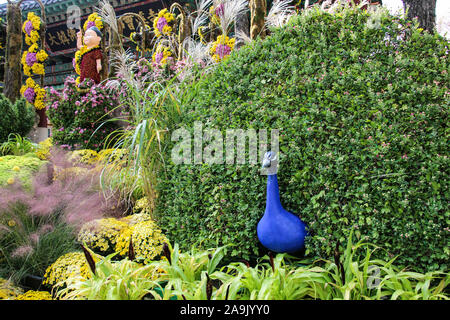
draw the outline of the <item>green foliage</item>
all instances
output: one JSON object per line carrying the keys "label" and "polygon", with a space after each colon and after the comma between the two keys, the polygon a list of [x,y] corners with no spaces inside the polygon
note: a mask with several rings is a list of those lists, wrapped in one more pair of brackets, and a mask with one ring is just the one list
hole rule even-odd
{"label": "green foliage", "polygon": [[116,254],[112,254],[95,263],[95,273],[91,272],[91,276],[87,280],[81,276],[70,278],[66,281],[67,285],[64,289],[58,291],[57,295],[60,299],[91,300],[139,300],[149,293],[151,288],[158,285],[151,277],[154,270],[151,266],[143,266],[127,259],[115,262],[111,258]]}
{"label": "green foliage", "polygon": [[31,180],[34,174],[40,170],[41,166],[46,162],[41,160],[33,153],[29,153],[23,156],[6,156],[0,157],[0,187],[4,187],[8,185],[8,180],[12,178],[15,182],[19,182],[23,184],[25,188],[31,187]]}
{"label": "green foliage", "polygon": [[113,93],[102,85],[92,85],[87,92],[79,91],[73,78],[67,78],[62,94],[53,89],[47,97],[47,102],[49,106],[48,112],[48,116],[54,127],[52,137],[54,145],[59,145],[70,150],[75,149],[90,149],[98,151],[101,149],[105,140],[108,135],[119,127],[116,123],[109,121],[113,116],[112,114],[117,111],[119,91]]}
{"label": "green foliage", "polygon": [[[180,126],[192,131],[194,121],[201,121],[204,129],[256,129],[280,129],[280,160],[279,181],[281,201],[286,210],[296,213],[307,223],[310,233],[306,244],[307,254],[313,257],[329,258],[336,242],[345,239],[352,228],[356,228],[355,236],[385,248],[374,253],[374,257],[388,260],[397,255],[398,264],[412,266],[416,271],[448,270],[449,252],[448,169],[448,118],[450,73],[448,62],[449,42],[439,35],[425,33],[409,22],[380,11],[373,15],[361,10],[345,9],[334,14],[308,9],[263,41],[254,42],[242,48],[203,80],[193,84],[188,95],[183,98],[183,118]],[[259,174],[259,165],[174,165],[167,152],[166,175],[161,179],[157,218],[166,235],[185,249],[194,244],[204,248],[235,243],[231,256],[247,258],[259,254],[256,226],[264,212],[266,177]]]}
{"label": "green foliage", "polygon": [[285,254],[278,254],[274,257],[264,256],[254,267],[241,262],[222,264],[227,252],[225,247],[207,250],[192,249],[188,252],[181,252],[177,243],[173,247],[168,246],[165,259],[154,261],[144,266],[126,259],[114,262],[111,255],[95,263],[95,268],[90,277],[75,276],[67,280],[68,286],[58,292],[58,296],[63,299],[133,300],[137,299],[180,300],[301,300],[309,299],[330,300],[378,300],[382,299],[419,300],[449,300],[446,289],[450,281],[449,274],[435,271],[424,274],[406,271],[394,265],[394,260],[387,261],[372,259],[372,254],[380,248],[361,241],[354,244],[350,235],[341,257],[338,253],[333,261],[319,260],[309,265]]}
{"label": "green foliage", "polygon": [[21,136],[25,136],[29,133],[33,126],[35,121],[35,113],[34,108],[28,104],[24,98],[19,99],[13,104],[2,94],[0,94],[0,114],[2,115],[0,118],[0,142],[4,142],[7,141],[10,134],[17,134]]}
{"label": "green foliage", "polygon": [[66,253],[75,250],[77,246],[73,228],[60,220],[58,214],[50,216],[45,216],[33,215],[29,213],[29,207],[18,202],[10,205],[8,209],[0,211],[0,277],[10,278],[16,283],[20,283],[26,275],[43,276],[47,267],[54,262],[57,258]]}
{"label": "green foliage", "polygon": [[37,145],[27,138],[22,137],[17,134],[10,134],[7,141],[0,145],[0,155],[8,155],[8,154],[16,156],[20,156],[37,150],[38,149]]}

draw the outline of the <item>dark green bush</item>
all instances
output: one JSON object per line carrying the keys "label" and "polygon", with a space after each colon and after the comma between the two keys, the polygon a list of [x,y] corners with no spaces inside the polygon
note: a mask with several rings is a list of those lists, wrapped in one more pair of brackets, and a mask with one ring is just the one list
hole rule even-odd
{"label": "dark green bush", "polygon": [[14,104],[7,98],[2,94],[0,94],[0,143],[7,141],[10,134],[18,134],[23,137],[29,133],[33,126],[35,122],[35,111],[33,107],[27,103],[24,98],[18,99]]}
{"label": "dark green bush", "polygon": [[[295,18],[283,29],[274,31],[272,36],[242,48],[202,81],[191,86],[190,100],[184,101],[186,107],[182,126],[192,129],[194,121],[201,121],[204,128],[213,127],[223,131],[228,128],[280,129],[280,168],[278,177],[282,204],[286,209],[299,215],[309,226],[311,235],[306,242],[307,255],[314,257],[330,257],[338,240],[344,242],[353,227],[357,238],[365,237],[385,249],[377,251],[380,258],[389,258],[399,254],[397,263],[410,266],[417,270],[448,269],[449,247],[448,111],[450,103],[449,42],[437,34],[424,33],[412,23],[386,13],[371,15],[351,8],[335,15],[314,11]],[[237,244],[232,255],[246,257],[259,253],[256,226],[265,209],[265,177],[258,174],[259,166],[195,165],[175,165],[168,160],[166,180],[161,182],[158,210],[158,218],[169,239],[188,246],[194,243],[205,247],[232,243]]]}

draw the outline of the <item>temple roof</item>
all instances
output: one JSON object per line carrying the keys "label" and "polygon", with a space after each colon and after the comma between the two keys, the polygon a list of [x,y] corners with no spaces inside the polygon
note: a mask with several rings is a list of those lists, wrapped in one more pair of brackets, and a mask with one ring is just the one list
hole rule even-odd
{"label": "temple roof", "polygon": [[[65,10],[68,6],[73,5],[84,5],[88,4],[97,3],[99,0],[41,0],[45,8],[47,14],[52,12]],[[23,0],[21,7],[23,12],[25,13],[36,9],[40,9],[39,3],[34,0]],[[7,4],[0,4],[0,16],[5,16],[7,11]]]}

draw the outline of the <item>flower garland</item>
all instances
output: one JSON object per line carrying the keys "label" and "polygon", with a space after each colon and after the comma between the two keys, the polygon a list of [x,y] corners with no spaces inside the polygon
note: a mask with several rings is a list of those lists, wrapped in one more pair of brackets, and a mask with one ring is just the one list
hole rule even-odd
{"label": "flower garland", "polygon": [[90,28],[94,26],[96,26],[99,30],[103,29],[103,22],[98,14],[99,13],[92,13],[88,18],[83,27],[85,31]]}
{"label": "flower garland", "polygon": [[230,55],[232,51],[234,48],[235,42],[235,38],[230,38],[227,36],[221,35],[217,37],[217,39],[212,45],[210,49],[210,55],[211,53],[213,59],[217,62],[219,62],[223,60]]}
{"label": "flower garland", "polygon": [[22,86],[21,90],[20,91],[21,95],[23,95],[28,102],[34,105],[37,110],[40,110],[45,108],[44,99],[46,94],[46,90],[38,85],[31,77],[26,80],[26,84]]}
{"label": "flower garland", "polygon": [[40,17],[35,14],[34,12],[29,12],[31,13],[28,13],[27,19],[24,23],[22,29],[23,33],[25,33],[25,41],[28,46],[29,46],[39,41],[40,37],[39,31],[41,26],[41,21]]}
{"label": "flower garland", "polygon": [[[75,52],[75,56],[73,60],[73,65],[76,73],[80,76],[81,74],[81,65],[82,57],[87,53],[95,49],[96,49],[100,48],[98,46],[89,50],[87,48],[84,44],[79,50]],[[95,26],[100,30],[104,29],[103,28],[103,22],[98,14],[99,13],[92,13],[88,18],[83,27],[85,33],[89,28]],[[80,78],[79,76],[76,80],[76,85],[79,86],[80,82]]]}
{"label": "flower garland", "polygon": [[22,57],[21,62],[23,66],[23,72],[28,78],[20,91],[21,93],[29,103],[34,105],[37,110],[44,109],[45,107],[44,100],[46,93],[45,89],[41,88],[31,77],[33,74],[45,76],[45,71],[44,62],[48,59],[48,55],[44,49],[39,50],[38,42],[40,41],[41,18],[33,12],[27,14],[27,19],[23,25],[22,30],[25,35],[25,42],[29,46],[28,50],[24,51]]}
{"label": "flower garland", "polygon": [[172,54],[168,47],[162,46],[164,45],[159,44],[156,49],[153,55],[152,56],[152,61],[154,65],[158,66],[163,67],[167,64],[168,60],[168,58],[172,56]]}
{"label": "flower garland", "polygon": [[164,10],[159,11],[157,18],[156,16],[153,22],[154,32],[157,38],[166,35],[166,36],[171,34],[173,30],[171,25],[170,24],[171,22],[175,20],[175,16],[166,9],[162,9]]}

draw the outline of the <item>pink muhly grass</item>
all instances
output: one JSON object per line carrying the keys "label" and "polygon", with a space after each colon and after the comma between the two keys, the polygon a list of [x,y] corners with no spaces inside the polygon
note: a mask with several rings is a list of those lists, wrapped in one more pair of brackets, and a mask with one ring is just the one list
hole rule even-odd
{"label": "pink muhly grass", "polygon": [[33,247],[29,245],[27,245],[19,247],[12,252],[11,257],[16,258],[23,258],[33,253],[34,250]]}
{"label": "pink muhly grass", "polygon": [[[29,208],[28,215],[51,218],[59,212],[62,212],[61,218],[66,223],[73,226],[77,230],[85,223],[92,220],[99,219],[107,215],[119,217],[122,213],[119,208],[111,210],[102,193],[99,184],[101,174],[97,171],[91,171],[70,174],[70,172],[62,178],[53,179],[54,173],[58,174],[62,170],[74,167],[75,164],[68,159],[67,154],[57,150],[52,150],[49,165],[34,176],[32,186],[32,192],[25,192],[20,185],[12,185],[7,188],[0,188],[0,210],[7,209],[9,205],[20,202]],[[36,238],[43,234],[52,230],[53,226],[46,224],[34,237]],[[76,164],[77,167],[81,167],[90,168],[80,164]]]}

